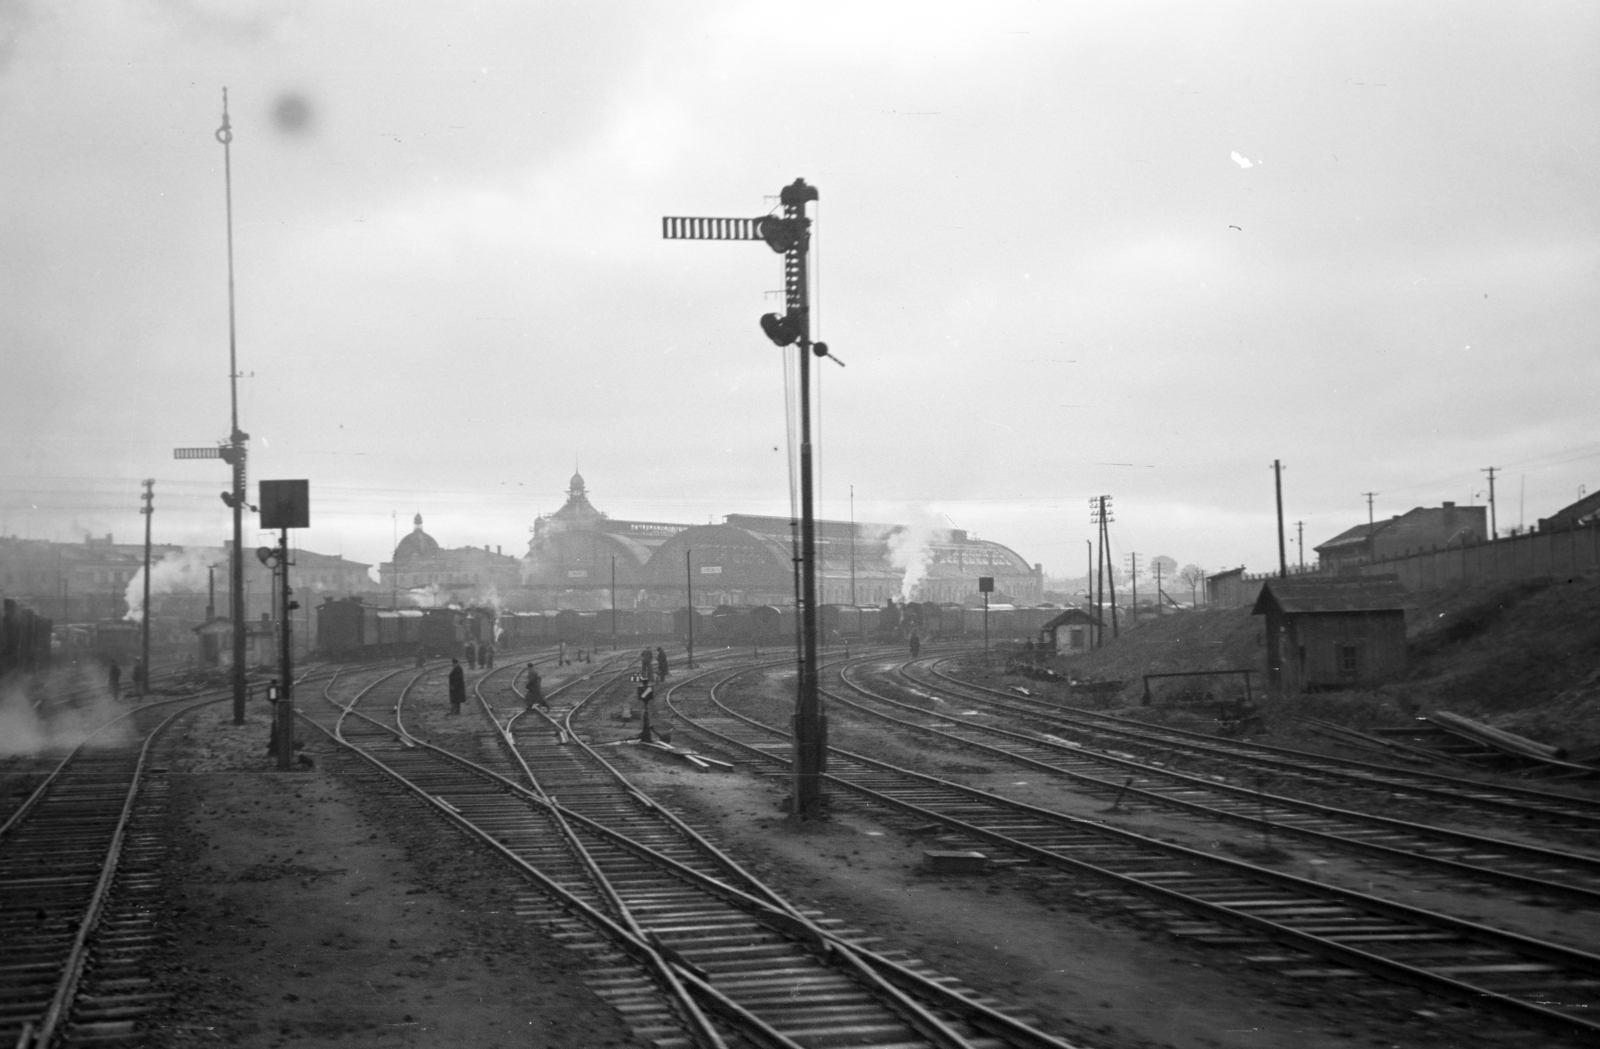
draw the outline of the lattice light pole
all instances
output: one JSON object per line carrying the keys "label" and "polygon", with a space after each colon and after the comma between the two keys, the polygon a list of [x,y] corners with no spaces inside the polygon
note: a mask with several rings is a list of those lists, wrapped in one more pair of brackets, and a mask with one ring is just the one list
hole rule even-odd
{"label": "lattice light pole", "polygon": [[782,214],[747,218],[664,217],[663,239],[761,241],[784,256],[785,314],[766,314],[759,319],[762,330],[779,347],[797,344],[799,353],[800,481],[801,503],[798,601],[802,630],[794,730],[792,813],[815,816],[824,804],[823,778],[826,768],[826,719],[821,707],[817,668],[817,622],[812,461],[810,430],[810,356],[829,356],[825,343],[811,343],[806,260],[811,220],[805,216],[806,203],[818,200],[818,190],[800,178],[780,191]]}

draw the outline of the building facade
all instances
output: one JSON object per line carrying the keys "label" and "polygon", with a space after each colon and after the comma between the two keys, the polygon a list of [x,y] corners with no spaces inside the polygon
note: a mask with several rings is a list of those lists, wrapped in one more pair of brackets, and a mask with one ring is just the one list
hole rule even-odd
{"label": "building facade", "polygon": [[1488,539],[1487,508],[1479,506],[1460,507],[1452,502],[1445,502],[1439,507],[1418,507],[1404,514],[1348,529],[1316,547],[1321,569],[1336,572],[1343,567],[1369,563],[1375,560],[1428,549],[1466,546]]}
{"label": "building facade", "polygon": [[472,604],[493,603],[522,584],[521,562],[515,557],[486,547],[444,548],[424,530],[422,514],[416,513],[412,532],[401,538],[390,561],[380,564],[378,592],[389,594],[391,604],[433,606],[454,603]]}

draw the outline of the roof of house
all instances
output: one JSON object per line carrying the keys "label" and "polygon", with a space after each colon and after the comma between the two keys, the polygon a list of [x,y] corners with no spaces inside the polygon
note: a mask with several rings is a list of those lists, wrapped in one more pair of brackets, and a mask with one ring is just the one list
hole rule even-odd
{"label": "roof of house", "polygon": [[1323,551],[1338,547],[1362,544],[1371,536],[1387,527],[1391,522],[1387,520],[1370,525],[1366,524],[1357,525],[1314,547],[1316,551]]}
{"label": "roof of house", "polygon": [[1252,614],[1262,615],[1274,610],[1289,614],[1306,614],[1387,611],[1402,611],[1408,603],[1406,592],[1394,575],[1330,579],[1296,578],[1275,578],[1264,581],[1261,592],[1252,610]]}
{"label": "roof of house", "polygon": [[1097,621],[1089,612],[1081,608],[1069,608],[1052,618],[1041,627],[1041,631],[1048,631],[1064,625],[1083,624],[1093,625]]}
{"label": "roof of house", "polygon": [[1577,523],[1595,514],[1600,512],[1600,491],[1596,491],[1557,511],[1548,518],[1539,520],[1540,529],[1565,526]]}

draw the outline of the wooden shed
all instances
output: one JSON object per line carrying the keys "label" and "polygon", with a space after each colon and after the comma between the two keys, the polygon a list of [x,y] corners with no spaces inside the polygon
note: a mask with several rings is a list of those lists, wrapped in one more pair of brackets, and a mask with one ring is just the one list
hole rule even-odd
{"label": "wooden shed", "polygon": [[1376,683],[1404,669],[1406,655],[1405,624],[1406,593],[1394,576],[1330,578],[1273,578],[1265,581],[1252,613],[1266,617],[1266,641],[1269,683],[1289,693],[1352,687]]}
{"label": "wooden shed", "polygon": [[1060,655],[1079,655],[1088,652],[1093,643],[1094,617],[1086,610],[1079,608],[1069,608],[1045,622],[1039,631],[1039,640],[1045,650]]}

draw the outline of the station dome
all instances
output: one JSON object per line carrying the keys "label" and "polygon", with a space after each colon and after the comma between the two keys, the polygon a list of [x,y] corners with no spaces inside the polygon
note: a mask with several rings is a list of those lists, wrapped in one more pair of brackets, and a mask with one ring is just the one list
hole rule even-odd
{"label": "station dome", "polygon": [[419,512],[414,518],[414,530],[402,539],[395,549],[393,560],[397,562],[426,559],[437,555],[440,550],[439,543],[423,530],[423,519]]}

